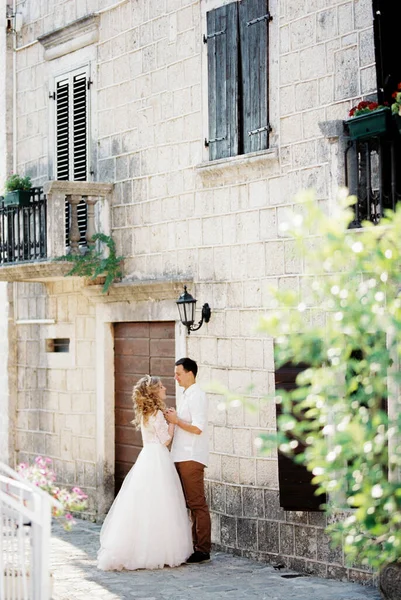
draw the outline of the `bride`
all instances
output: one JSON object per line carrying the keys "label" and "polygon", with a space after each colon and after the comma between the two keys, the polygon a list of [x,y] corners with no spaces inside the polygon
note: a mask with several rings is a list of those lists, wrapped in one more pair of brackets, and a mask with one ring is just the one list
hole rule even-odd
{"label": "bride", "polygon": [[100,570],[118,570],[155,569],[162,568],[166,565],[173,567],[184,563],[193,551],[191,527],[179,478],[167,447],[171,441],[175,425],[168,425],[164,417],[166,390],[159,378],[147,375],[139,380],[133,389],[133,400],[135,411],[134,425],[141,429],[143,447],[136,462],[126,477],[120,490],[103,524],[100,534],[100,544],[97,565]]}

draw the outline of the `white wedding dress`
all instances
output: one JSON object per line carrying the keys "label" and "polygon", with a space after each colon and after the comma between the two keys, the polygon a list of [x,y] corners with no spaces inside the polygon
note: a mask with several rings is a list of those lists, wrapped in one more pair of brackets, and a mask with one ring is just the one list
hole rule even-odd
{"label": "white wedding dress", "polygon": [[182,490],[180,481],[169,451],[164,444],[169,440],[168,427],[162,412],[158,411],[155,415],[150,417],[146,425],[141,427],[143,447],[136,462],[126,477],[120,490],[103,524],[100,534],[100,546],[97,564],[98,568],[104,570],[118,570],[155,569],[162,568],[166,565],[172,567],[183,564],[193,551],[191,525]]}

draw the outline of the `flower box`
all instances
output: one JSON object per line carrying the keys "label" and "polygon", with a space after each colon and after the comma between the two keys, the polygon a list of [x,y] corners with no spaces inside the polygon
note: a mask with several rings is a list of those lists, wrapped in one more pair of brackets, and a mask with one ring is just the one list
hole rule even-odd
{"label": "flower box", "polygon": [[386,134],[389,128],[390,118],[390,108],[385,107],[380,109],[375,110],[351,117],[346,122],[351,140],[361,140]]}
{"label": "flower box", "polygon": [[7,192],[4,197],[4,206],[15,206],[24,207],[29,206],[31,197],[31,192],[26,190],[14,190],[16,191]]}

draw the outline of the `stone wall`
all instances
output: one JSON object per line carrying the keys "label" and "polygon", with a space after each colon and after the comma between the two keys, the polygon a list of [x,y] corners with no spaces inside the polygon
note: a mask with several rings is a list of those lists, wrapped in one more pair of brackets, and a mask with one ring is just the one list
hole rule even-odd
{"label": "stone wall", "polygon": [[[271,148],[263,153],[209,163],[203,140],[207,136],[205,58],[206,49],[202,41],[205,12],[213,0],[129,0],[122,2],[87,1],[88,12],[100,10],[99,45],[50,61],[44,61],[44,50],[37,37],[84,15],[84,2],[49,2],[47,14],[42,14],[38,3],[19,2],[26,24],[18,38],[17,66],[18,130],[17,158],[19,171],[31,174],[38,185],[53,174],[48,122],[50,113],[48,95],[53,75],[91,57],[93,81],[91,89],[95,179],[116,183],[112,209],[112,228],[128,281],[155,279],[192,281],[190,292],[213,308],[211,322],[187,339],[187,353],[199,362],[201,384],[216,381],[241,394],[253,384],[252,399],[258,410],[252,412],[235,403],[219,410],[220,396],[210,393],[211,459],[208,474],[208,492],[213,513],[213,540],[218,547],[266,559],[285,561],[288,565],[328,576],[370,578],[361,571],[344,568],[341,553],[331,553],[323,533],[324,519],[314,513],[285,513],[279,508],[276,456],[259,456],[253,440],[260,432],[275,429],[274,409],[263,397],[274,392],[273,341],[257,330],[259,320],[268,304],[268,286],[300,291],[303,265],[279,227],[294,204],[293,195],[302,188],[314,187],[319,202],[330,208],[338,185],[343,184],[338,133],[329,140],[322,133],[327,122],[344,120],[352,103],[375,90],[371,3],[366,0],[303,2],[296,0],[271,1],[270,92]],[[95,373],[93,307],[83,298],[78,284],[62,281],[34,291],[36,313],[69,326],[75,343],[75,367],[46,363],[38,344],[43,344],[43,325],[19,325],[19,401],[18,440],[29,440],[30,451],[51,453],[64,480],[93,488],[96,457],[93,453]],[[32,294],[21,286],[17,296],[31,314]]]}
{"label": "stone wall", "polygon": [[[18,286],[18,297],[16,327],[17,350],[18,387],[17,419],[15,441],[15,462],[32,462],[35,456],[42,455],[52,458],[53,467],[61,484],[82,486],[87,491],[90,501],[87,514],[95,514],[96,468],[95,385],[95,343],[94,308],[81,293],[81,281],[66,280],[45,285],[36,283],[13,284]],[[66,338],[70,340],[69,352],[56,353],[47,351],[46,339]]]}

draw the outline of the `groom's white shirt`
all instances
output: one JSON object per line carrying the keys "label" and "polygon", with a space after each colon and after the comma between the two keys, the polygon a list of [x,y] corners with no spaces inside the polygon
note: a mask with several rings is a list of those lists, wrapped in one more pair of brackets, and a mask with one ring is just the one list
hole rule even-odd
{"label": "groom's white shirt", "polygon": [[186,389],[177,403],[177,414],[180,419],[196,427],[203,432],[199,435],[188,432],[176,425],[172,444],[171,453],[174,462],[195,461],[207,466],[209,457],[208,422],[208,403],[206,395],[196,383]]}

